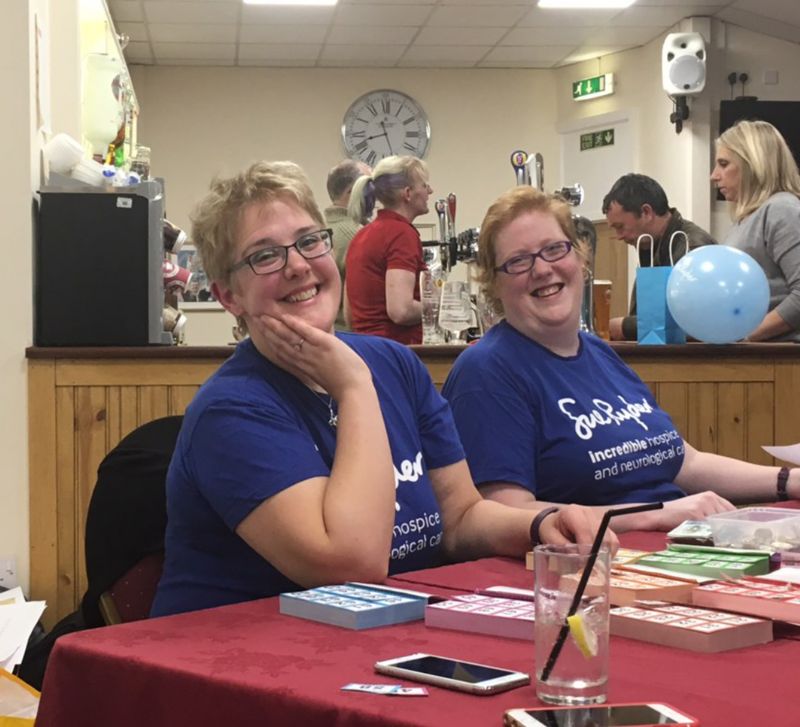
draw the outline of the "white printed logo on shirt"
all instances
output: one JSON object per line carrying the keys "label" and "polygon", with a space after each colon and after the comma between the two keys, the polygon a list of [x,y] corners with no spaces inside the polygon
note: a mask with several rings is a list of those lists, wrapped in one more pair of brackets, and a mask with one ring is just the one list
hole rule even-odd
{"label": "white printed logo on shirt", "polygon": [[601,399],[596,398],[592,400],[594,408],[588,411],[580,411],[580,405],[572,398],[563,398],[558,400],[558,407],[564,415],[574,422],[576,436],[584,440],[592,439],[595,428],[614,424],[618,426],[628,420],[633,420],[646,431],[649,431],[647,425],[642,419],[642,415],[653,413],[653,408],[644,397],[640,403],[629,403],[622,395],[616,396],[623,405],[615,410],[613,405]]}

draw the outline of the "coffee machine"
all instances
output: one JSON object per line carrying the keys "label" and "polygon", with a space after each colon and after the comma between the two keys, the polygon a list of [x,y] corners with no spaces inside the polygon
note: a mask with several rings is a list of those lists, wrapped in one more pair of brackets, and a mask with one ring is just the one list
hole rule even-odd
{"label": "coffee machine", "polygon": [[172,335],[164,331],[163,321],[164,291],[162,264],[164,253],[163,229],[164,207],[163,183],[153,179],[126,187],[101,188],[65,182],[41,188],[35,251],[35,346],[140,346],[172,343]]}

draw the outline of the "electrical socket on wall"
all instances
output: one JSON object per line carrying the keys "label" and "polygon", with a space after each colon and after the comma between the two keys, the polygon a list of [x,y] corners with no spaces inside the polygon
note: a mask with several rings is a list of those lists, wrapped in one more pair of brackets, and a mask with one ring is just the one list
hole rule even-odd
{"label": "electrical socket on wall", "polygon": [[16,559],[12,556],[0,556],[0,587],[8,589],[15,588],[18,584]]}
{"label": "electrical socket on wall", "polygon": [[763,75],[763,83],[766,85],[773,85],[778,83],[778,70],[764,70]]}

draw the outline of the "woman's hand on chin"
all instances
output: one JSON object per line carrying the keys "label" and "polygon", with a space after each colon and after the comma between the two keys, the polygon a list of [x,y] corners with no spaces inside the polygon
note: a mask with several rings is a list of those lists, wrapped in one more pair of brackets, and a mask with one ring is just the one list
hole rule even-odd
{"label": "woman's hand on chin", "polygon": [[262,352],[269,360],[302,380],[318,385],[337,400],[350,388],[371,384],[371,374],[365,362],[348,346],[330,333],[321,330],[290,314],[285,314],[277,317],[264,315],[254,321],[266,345],[266,350]]}

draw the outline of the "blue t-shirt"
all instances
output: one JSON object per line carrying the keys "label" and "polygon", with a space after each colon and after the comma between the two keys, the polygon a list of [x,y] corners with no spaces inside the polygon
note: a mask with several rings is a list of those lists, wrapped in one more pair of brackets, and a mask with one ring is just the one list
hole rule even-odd
{"label": "blue t-shirt", "polygon": [[475,483],[510,482],[530,490],[538,500],[593,505],[673,500],[685,494],[673,481],[683,464],[684,445],[669,416],[659,408],[647,386],[604,342],[592,335],[580,334],[579,352],[575,356],[561,357],[525,336],[503,321],[488,331],[485,337],[458,357],[442,391],[449,401]]}
{"label": "blue t-shirt", "polygon": [[[336,443],[335,430],[329,423],[328,398],[317,395],[293,376],[263,358],[249,340],[240,344],[232,357],[206,382],[188,407],[167,478],[167,520],[165,565],[151,614],[164,615],[276,595],[299,588],[236,535],[235,528],[265,499],[307,478],[330,476]],[[434,388],[427,370],[412,351],[390,340],[355,334],[336,334],[363,358],[372,372],[390,443],[396,482],[396,516],[388,572],[394,573],[438,565],[441,558],[442,518],[427,471],[461,461],[464,456],[447,403]]]}

